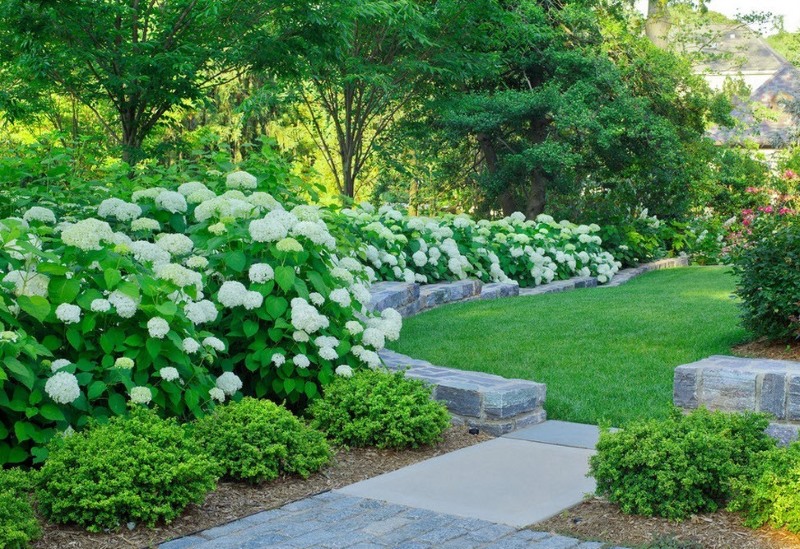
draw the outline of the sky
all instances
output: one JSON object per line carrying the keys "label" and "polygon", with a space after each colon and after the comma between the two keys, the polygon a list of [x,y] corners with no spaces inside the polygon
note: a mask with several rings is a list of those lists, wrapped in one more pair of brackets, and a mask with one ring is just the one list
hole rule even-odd
{"label": "sky", "polygon": [[[732,17],[739,13],[746,13],[756,11],[768,11],[775,15],[783,15],[785,29],[791,32],[800,31],[800,1],[796,0],[709,0],[707,5],[710,10],[716,11],[728,16]],[[639,10],[646,14],[647,6],[647,0],[637,0],[636,5]]]}

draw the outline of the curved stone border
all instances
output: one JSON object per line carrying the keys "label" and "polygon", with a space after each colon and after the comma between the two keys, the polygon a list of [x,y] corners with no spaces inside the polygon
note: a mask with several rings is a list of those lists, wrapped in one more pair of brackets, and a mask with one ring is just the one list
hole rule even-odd
{"label": "curved stone border", "polygon": [[[546,413],[543,407],[547,390],[544,384],[526,380],[504,378],[496,375],[441,367],[388,350],[378,353],[391,370],[407,369],[407,376],[425,381],[432,385],[434,399],[444,402],[452,414],[456,423],[477,427],[497,436],[531,425],[545,421]],[[477,279],[427,285],[412,284],[401,282],[381,282],[373,285],[370,309],[377,312],[392,307],[406,317],[444,304],[479,299],[492,299],[502,297],[527,296],[566,291],[582,288],[617,286],[649,271],[689,265],[685,257],[662,260],[619,272],[608,285],[598,286],[596,277],[580,277],[524,289],[515,284],[483,284]]]}

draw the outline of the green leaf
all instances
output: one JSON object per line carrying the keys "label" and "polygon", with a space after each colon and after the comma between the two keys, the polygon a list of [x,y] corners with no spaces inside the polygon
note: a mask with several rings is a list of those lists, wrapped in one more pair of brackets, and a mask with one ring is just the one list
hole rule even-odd
{"label": "green leaf", "polygon": [[4,360],[4,364],[9,371],[11,372],[12,376],[30,390],[32,388],[35,381],[35,376],[31,369],[26,366],[14,357],[6,357]]}
{"label": "green leaf", "polygon": [[152,338],[149,338],[146,343],[146,348],[150,357],[154,359],[160,355],[162,345],[161,344],[161,340]]}
{"label": "green leaf", "polygon": [[40,407],[39,411],[40,415],[46,419],[53,421],[64,421],[65,417],[62,411],[58,407],[58,406],[52,403],[46,403]]}
{"label": "green leaf", "polygon": [[35,425],[29,422],[17,421],[14,425],[14,429],[17,440],[21,442],[32,439],[37,429]]}
{"label": "green leaf", "polygon": [[108,400],[109,408],[117,415],[123,415],[126,413],[127,407],[125,398],[121,394],[114,394],[110,395]]}
{"label": "green leaf", "polygon": [[294,268],[289,266],[279,266],[274,269],[275,273],[275,280],[279,286],[284,292],[288,292],[294,285],[295,277],[296,277]]}
{"label": "green leaf", "polygon": [[36,266],[36,270],[38,273],[45,274],[52,276],[64,276],[70,270],[67,266],[55,263],[40,263]]}
{"label": "green leaf", "polygon": [[282,316],[287,309],[289,305],[288,301],[285,298],[271,295],[272,296],[267,297],[264,303],[264,308],[272,319],[276,319]]}
{"label": "green leaf", "polygon": [[132,347],[141,347],[144,342],[144,337],[139,334],[133,334],[124,340],[125,345]]}
{"label": "green leaf", "polygon": [[315,271],[310,271],[307,276],[312,285],[316,290],[318,292],[324,295],[329,295],[329,290],[322,277],[319,272]]}
{"label": "green leaf", "polygon": [[[83,343],[83,338],[76,327],[69,327],[66,332],[66,336],[67,340],[70,344],[75,350],[81,350]],[[100,343],[101,347],[105,350],[106,349],[104,343],[106,339],[106,334],[103,334],[100,338]],[[113,350],[113,343],[106,352],[109,353]]]}
{"label": "green leaf", "polygon": [[243,324],[243,330],[244,334],[248,337],[253,337],[259,330],[259,324],[252,320],[245,320]]}
{"label": "green leaf", "polygon": [[118,270],[109,268],[104,270],[103,275],[107,290],[113,290],[122,279],[122,273]]}
{"label": "green leaf", "polygon": [[95,399],[101,395],[105,391],[107,387],[105,383],[101,381],[94,381],[89,385],[87,393],[89,400]]}
{"label": "green leaf", "polygon": [[246,265],[247,259],[243,251],[237,250],[238,251],[229,252],[225,257],[225,262],[228,267],[235,272],[242,272]]}
{"label": "green leaf", "polygon": [[291,393],[295,388],[295,380],[291,378],[287,378],[283,380],[283,388],[285,392],[287,395]]}
{"label": "green leaf", "polygon": [[305,383],[304,391],[306,395],[309,399],[314,399],[318,394],[318,389],[316,384],[309,381]]}
{"label": "green leaf", "polygon": [[48,288],[48,294],[53,304],[69,303],[73,302],[80,292],[81,286],[79,280],[73,279],[59,278],[51,281]]}
{"label": "green leaf", "polygon": [[1,422],[0,425],[0,440],[4,440],[8,436],[9,432],[7,428]]}
{"label": "green leaf", "polygon": [[177,305],[172,302],[166,302],[168,303],[163,303],[156,306],[156,310],[163,316],[166,317],[166,320],[170,320],[176,314],[177,310]]}
{"label": "green leaf", "polygon": [[23,296],[18,297],[18,304],[23,311],[24,311],[41,322],[43,322],[51,310],[51,306],[47,299],[40,296]]}

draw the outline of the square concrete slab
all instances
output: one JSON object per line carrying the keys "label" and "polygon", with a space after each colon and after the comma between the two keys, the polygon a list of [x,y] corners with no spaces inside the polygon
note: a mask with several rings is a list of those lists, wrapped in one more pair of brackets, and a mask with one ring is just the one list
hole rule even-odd
{"label": "square concrete slab", "polygon": [[513,526],[519,528],[548,518],[580,502],[585,494],[595,492],[595,481],[585,476],[588,471],[588,459],[594,452],[590,450],[504,438],[492,440],[427,460],[338,490],[343,494],[356,496]]}
{"label": "square concrete slab", "polygon": [[599,430],[598,426],[559,421],[555,420],[550,420],[545,422],[509,433],[503,436],[507,438],[538,442],[578,448],[595,449],[599,436]]}

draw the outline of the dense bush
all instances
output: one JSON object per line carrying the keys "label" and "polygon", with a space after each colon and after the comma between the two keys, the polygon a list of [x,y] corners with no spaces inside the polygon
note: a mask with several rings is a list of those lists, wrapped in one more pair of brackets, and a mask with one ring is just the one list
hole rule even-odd
{"label": "dense bush", "polygon": [[0,471],[0,547],[7,549],[20,549],[28,547],[29,543],[41,536],[41,529],[29,500],[29,495],[33,487],[33,474],[19,469],[9,469]]}
{"label": "dense bush", "polygon": [[94,531],[116,527],[131,521],[152,527],[159,521],[169,522],[181,514],[188,504],[202,502],[206,494],[215,488],[219,466],[203,453],[198,445],[173,419],[163,420],[150,410],[138,408],[128,418],[114,417],[106,424],[95,424],[84,431],[54,438],[50,447],[50,455],[41,470],[36,495],[40,512],[51,521],[57,523],[75,523]]}
{"label": "dense bush", "polygon": [[778,339],[795,338],[800,337],[800,217],[787,212],[783,214],[769,210],[752,218],[742,243],[734,255],[734,269],[738,277],[736,294],[741,298],[743,323],[753,334]]}
{"label": "dense bush", "polygon": [[597,481],[597,493],[620,505],[622,512],[675,519],[683,519],[694,513],[717,510],[731,496],[731,480],[750,473],[759,453],[774,446],[774,442],[764,432],[769,420],[763,415],[712,413],[702,409],[685,416],[676,409],[667,420],[652,420],[630,424],[623,430],[615,433],[603,432],[597,446],[597,454],[590,459],[590,473]]}
{"label": "dense bush", "polygon": [[729,507],[731,510],[743,512],[746,518],[745,524],[755,529],[767,523],[776,528],[785,528],[794,533],[800,533],[800,442],[795,442],[787,448],[777,448],[764,453],[758,461],[757,470],[751,478],[744,478],[734,484],[735,495]]}
{"label": "dense bush", "polygon": [[324,436],[319,432],[308,427],[286,409],[270,401],[245,398],[239,402],[233,402],[216,408],[213,413],[198,421],[195,427],[194,435],[203,449],[222,466],[225,475],[233,479],[256,483],[273,480],[283,473],[297,474],[304,478],[318,470],[329,461],[331,454]]}
{"label": "dense bush", "polygon": [[450,416],[444,404],[431,399],[430,389],[422,381],[406,378],[403,372],[389,373],[379,370],[359,372],[350,379],[338,379],[326,388],[324,397],[311,404],[312,427],[322,429],[334,443],[355,447],[370,446],[390,448],[418,447],[436,442],[450,423]]}

